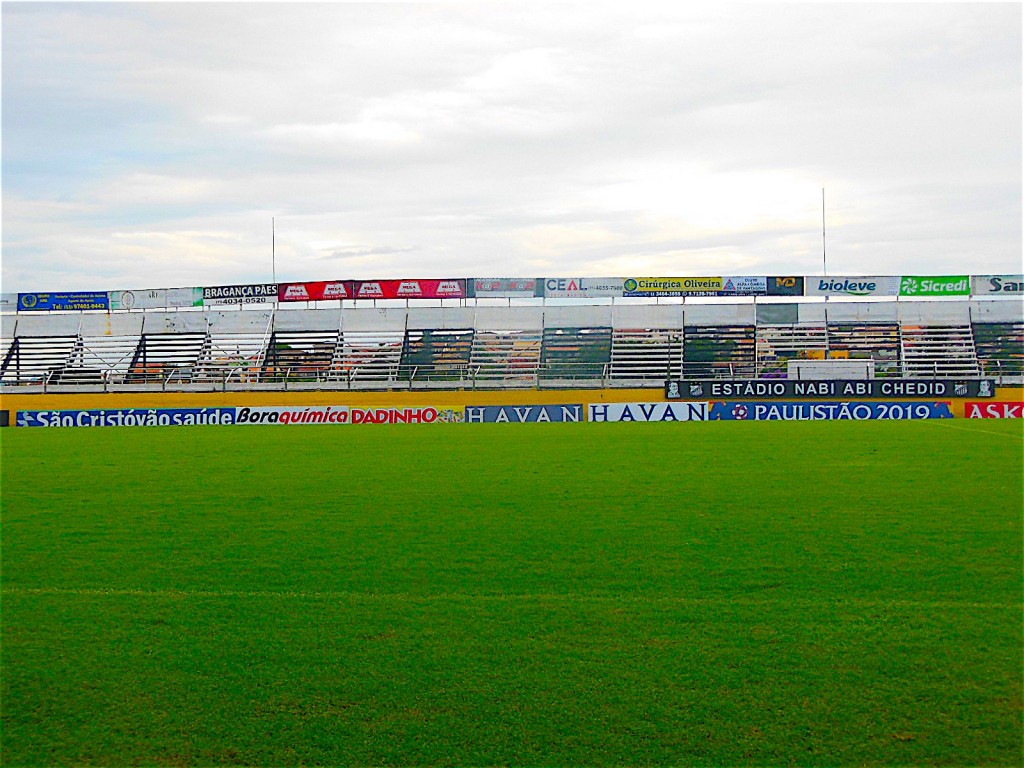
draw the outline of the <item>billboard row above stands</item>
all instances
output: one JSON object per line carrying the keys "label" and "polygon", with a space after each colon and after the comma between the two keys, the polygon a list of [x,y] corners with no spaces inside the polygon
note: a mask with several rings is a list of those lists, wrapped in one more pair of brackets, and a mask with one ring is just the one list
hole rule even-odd
{"label": "billboard row above stands", "polygon": [[34,312],[41,311],[107,311],[216,306],[237,306],[326,301],[425,300],[499,298],[575,299],[701,297],[854,297],[859,298],[1024,297],[1024,274],[1007,275],[897,276],[767,276],[480,278],[344,280],[242,284],[224,286],[97,291],[63,291],[4,294],[0,297],[0,311]]}

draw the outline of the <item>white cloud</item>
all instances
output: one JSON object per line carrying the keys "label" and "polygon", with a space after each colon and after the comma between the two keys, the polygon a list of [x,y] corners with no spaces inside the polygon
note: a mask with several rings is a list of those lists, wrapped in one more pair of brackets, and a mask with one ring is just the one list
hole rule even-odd
{"label": "white cloud", "polygon": [[4,282],[14,290],[94,288],[165,281],[178,285],[265,279],[270,217],[277,216],[279,271],[292,278],[561,273],[814,272],[820,264],[820,188],[828,189],[829,254],[847,271],[1019,272],[1021,256],[1021,9],[1015,4],[706,5],[640,4],[40,4],[4,4]]}

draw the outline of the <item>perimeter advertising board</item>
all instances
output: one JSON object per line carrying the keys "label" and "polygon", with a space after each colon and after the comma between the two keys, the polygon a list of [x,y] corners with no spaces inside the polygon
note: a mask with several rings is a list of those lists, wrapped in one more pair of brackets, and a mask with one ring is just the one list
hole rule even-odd
{"label": "perimeter advertising board", "polygon": [[1024,418],[1024,402],[996,402],[975,401],[965,403],[965,418]]}
{"label": "perimeter advertising board", "polygon": [[543,283],[543,297],[548,298],[576,298],[580,299],[618,297],[623,297],[623,278],[590,278],[576,277],[574,278],[544,278]]}
{"label": "perimeter advertising board", "polygon": [[760,296],[767,295],[768,277],[752,276],[714,276],[710,277],[654,277],[626,278],[623,284],[623,295],[629,297],[679,297],[688,296],[703,297],[726,296]]}
{"label": "perimeter advertising board", "polygon": [[1015,275],[987,275],[973,276],[971,283],[971,293],[976,296],[991,297],[1019,295],[1024,294],[1024,275],[1019,274]]}
{"label": "perimeter advertising board", "polygon": [[835,277],[821,276],[813,277],[809,276],[804,279],[806,296],[839,297],[857,297],[898,296],[900,289],[900,278],[896,276],[856,276],[852,277],[844,276]]}
{"label": "perimeter advertising board", "polygon": [[954,418],[949,402],[816,402],[794,403],[760,402],[711,402],[710,407],[710,420],[754,420],[761,421],[784,420],[902,420],[948,418]]}
{"label": "perimeter advertising board", "polygon": [[276,406],[204,408],[103,409],[51,410],[17,411],[16,424],[20,427],[114,427],[216,425],[307,425],[312,424],[335,425],[360,424],[426,424],[459,422],[463,420],[462,411],[428,406],[406,407],[380,407],[366,408],[338,405],[334,406]]}
{"label": "perimeter advertising board", "polygon": [[353,407],[342,405],[329,406],[271,406],[243,407],[236,409],[236,424],[268,424],[291,425],[321,424],[334,425],[359,424],[423,424],[457,422],[462,420],[460,412],[428,406],[404,407]]}
{"label": "perimeter advertising board", "polygon": [[299,283],[281,283],[278,287],[278,302],[327,301],[341,300],[353,298],[353,285],[351,281],[315,281]]}
{"label": "perimeter advertising board", "polygon": [[472,278],[467,281],[467,292],[469,298],[531,298],[541,296],[543,292],[543,281],[536,278]]}
{"label": "perimeter advertising board", "polygon": [[965,275],[955,276],[903,276],[900,285],[900,297],[925,297],[966,296],[970,294],[971,284],[969,276]]}
{"label": "perimeter advertising board", "polygon": [[145,289],[112,291],[109,295],[110,310],[121,310],[167,308],[196,307],[203,305],[203,288],[174,288],[172,289]]}
{"label": "perimeter advertising board", "polygon": [[17,310],[18,300],[18,293],[2,293],[0,296],[0,311],[5,312],[14,312]]}
{"label": "perimeter advertising board", "polygon": [[645,402],[647,403],[636,402],[632,403],[609,403],[589,404],[588,409],[588,422],[670,422],[705,421],[708,417],[708,402]]}
{"label": "perimeter advertising board", "polygon": [[560,405],[517,405],[465,406],[465,423],[527,423],[550,422],[584,422],[583,404],[562,404]]}
{"label": "perimeter advertising board", "polygon": [[401,280],[353,281],[354,299],[459,299],[466,298],[466,279],[416,280]]}
{"label": "perimeter advertising board", "polygon": [[669,400],[688,399],[728,399],[745,398],[757,400],[827,398],[877,398],[882,399],[925,398],[990,398],[995,396],[995,382],[989,379],[957,380],[914,379],[885,379],[823,380],[700,380],[670,381],[666,383],[665,397]]}
{"label": "perimeter advertising board", "polygon": [[17,311],[64,311],[109,310],[109,296],[107,292],[52,292],[48,293],[19,293]]}
{"label": "perimeter advertising board", "polygon": [[203,288],[203,306],[242,305],[276,303],[278,298],[278,285],[274,283],[263,283],[259,284],[244,284]]}
{"label": "perimeter advertising board", "polygon": [[767,277],[767,296],[804,296],[805,277],[785,276],[783,277]]}
{"label": "perimeter advertising board", "polygon": [[60,410],[18,411],[16,421],[17,427],[93,427],[122,426],[126,427],[151,426],[229,425],[235,423],[235,408],[176,408],[136,409],[118,409]]}

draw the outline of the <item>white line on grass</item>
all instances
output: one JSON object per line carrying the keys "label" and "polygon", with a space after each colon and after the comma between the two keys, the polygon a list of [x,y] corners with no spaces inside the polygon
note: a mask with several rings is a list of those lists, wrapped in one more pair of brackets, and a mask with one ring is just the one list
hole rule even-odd
{"label": "white line on grass", "polygon": [[762,605],[770,603],[817,606],[827,603],[840,607],[847,605],[859,607],[898,607],[944,609],[956,608],[1010,610],[1024,609],[1024,603],[1007,603],[941,600],[936,601],[846,597],[833,600],[801,598],[794,600],[784,596],[773,597],[768,595],[758,598],[729,596],[697,597],[666,595],[548,593],[481,594],[463,593],[448,593],[426,594],[373,592],[261,590],[251,591],[228,590],[124,589],[104,588],[4,587],[0,593],[6,595],[25,595],[170,598],[255,598],[333,600],[359,599],[431,602],[435,601],[502,602],[553,601],[576,602],[628,602],[654,604],[680,603],[698,605]]}
{"label": "white line on grass", "polygon": [[962,426],[963,425],[950,423],[946,420],[940,419],[927,419],[922,421],[927,421],[939,426],[982,434],[1002,436],[1024,441],[1024,424],[1022,424],[1021,434],[1017,434],[1010,432],[999,432]]}

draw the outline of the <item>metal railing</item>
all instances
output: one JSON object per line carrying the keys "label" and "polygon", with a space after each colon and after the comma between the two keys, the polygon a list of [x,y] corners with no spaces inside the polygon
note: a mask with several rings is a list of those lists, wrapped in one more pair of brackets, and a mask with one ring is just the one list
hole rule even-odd
{"label": "metal railing", "polygon": [[[264,390],[315,389],[331,390],[492,389],[521,388],[662,388],[666,380],[733,380],[782,379],[794,377],[784,368],[766,368],[754,362],[676,362],[662,371],[639,365],[634,370],[612,369],[611,363],[559,361],[528,366],[488,366],[463,364],[374,366],[368,369],[356,365],[346,368],[331,365],[262,369],[249,361],[242,361],[237,367],[219,370],[202,369],[195,366],[172,366],[127,372],[101,371],[101,382],[67,382],[60,368],[0,383],[5,391],[147,391],[240,391],[252,387]],[[1024,361],[1017,359],[981,361],[980,375],[1002,385],[1024,385]],[[944,371],[942,364],[938,363],[914,372],[910,378],[960,378],[965,374]],[[900,377],[898,371],[885,371],[874,378]]]}

